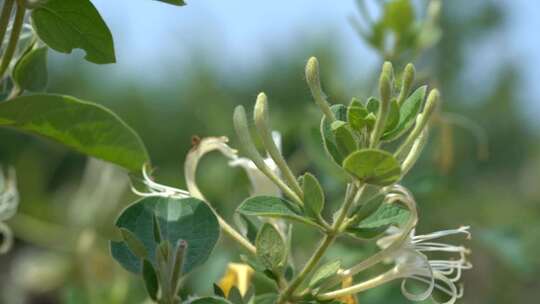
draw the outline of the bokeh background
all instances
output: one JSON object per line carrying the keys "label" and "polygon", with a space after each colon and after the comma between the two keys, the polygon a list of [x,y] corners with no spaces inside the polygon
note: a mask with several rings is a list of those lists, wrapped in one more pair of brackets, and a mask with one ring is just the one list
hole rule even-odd
{"label": "bokeh background", "polygon": [[[251,106],[260,90],[269,94],[273,126],[283,134],[284,152],[296,172],[313,171],[322,181],[328,196],[336,202],[342,193],[340,177],[312,135],[320,120],[303,77],[304,63],[313,55],[320,59],[324,89],[333,103],[347,103],[354,96],[365,98],[376,92],[375,79],[384,57],[358,36],[348,19],[361,16],[354,0],[240,1],[191,0],[187,7],[177,8],[148,0],[93,0],[115,36],[118,64],[97,66],[84,62],[81,51],[69,56],[50,52],[50,92],[69,94],[110,107],[140,134],[149,149],[159,182],[184,187],[182,164],[193,135],[206,136],[227,135],[235,146],[231,117],[235,104]],[[444,103],[434,125],[428,148],[405,182],[415,195],[421,211],[420,233],[471,224],[474,238],[466,243],[472,248],[474,269],[464,274],[465,296],[459,303],[535,303],[540,296],[540,186],[540,67],[540,41],[537,34],[540,24],[540,3],[530,0],[500,1],[444,0],[440,19],[441,41],[419,55],[399,58],[395,64],[400,69],[407,60],[416,63],[421,80],[441,89]],[[106,241],[112,234],[112,223],[119,210],[133,201],[126,174],[116,168],[81,156],[50,142],[0,128],[0,163],[16,167],[21,198],[19,214],[9,222],[17,237],[16,247],[8,255],[0,257],[0,303],[141,303],[145,300],[141,282],[115,265],[108,254]],[[235,208],[249,193],[248,181],[243,171],[228,167],[223,156],[211,155],[202,162],[198,180],[207,197],[226,218],[231,218]],[[213,282],[219,281],[229,261],[240,261],[235,245],[223,236],[210,261],[186,279],[186,291],[208,295]],[[399,284],[390,284],[359,296],[360,303],[408,303],[399,293]],[[362,242],[343,240],[327,256],[339,256],[346,262],[361,258],[374,249]],[[300,262],[311,252],[318,235],[301,227],[295,235],[295,259]],[[379,13],[376,1],[365,1],[375,19]],[[428,1],[414,1],[421,11]]]}

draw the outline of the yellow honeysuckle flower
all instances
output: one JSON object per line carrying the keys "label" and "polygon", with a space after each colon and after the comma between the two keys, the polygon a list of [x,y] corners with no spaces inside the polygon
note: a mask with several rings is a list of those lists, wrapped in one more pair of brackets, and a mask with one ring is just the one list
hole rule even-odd
{"label": "yellow honeysuckle flower", "polygon": [[[351,295],[344,296],[338,299],[340,301],[346,304],[359,304],[355,295],[351,294]],[[351,276],[347,276],[342,282],[342,288],[346,288],[352,286],[353,282],[353,277]]]}
{"label": "yellow honeysuckle flower", "polygon": [[232,287],[237,287],[243,297],[246,294],[254,271],[249,265],[241,263],[229,263],[226,271],[224,275],[218,284],[227,297],[229,292]]}

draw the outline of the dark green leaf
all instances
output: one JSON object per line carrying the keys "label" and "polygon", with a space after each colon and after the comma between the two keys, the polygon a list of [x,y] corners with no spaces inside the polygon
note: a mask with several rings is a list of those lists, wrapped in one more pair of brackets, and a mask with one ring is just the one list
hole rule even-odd
{"label": "dark green leaf", "polygon": [[120,231],[123,239],[126,244],[133,254],[139,258],[143,259],[147,257],[148,256],[148,252],[145,247],[143,243],[130,231],[129,230],[124,228],[120,228]]}
{"label": "dark green leaf", "polygon": [[267,196],[257,196],[249,198],[242,203],[237,210],[240,214],[251,216],[261,216],[279,218],[284,218],[301,222],[312,225],[316,225],[315,223],[301,214],[300,210],[290,202],[282,198]]}
{"label": "dark green leaf", "polygon": [[224,292],[219,285],[218,285],[214,283],[213,286],[214,291],[214,295],[216,295],[218,297],[223,297],[223,298],[225,297],[225,293]]}
{"label": "dark green leaf", "polygon": [[[338,148],[337,141],[332,131],[331,124],[326,121],[326,117],[323,116],[320,127],[321,131],[321,135],[325,149],[331,158],[340,166],[343,160],[347,156],[341,154]],[[330,106],[335,115],[337,120],[346,121],[346,116],[347,108],[343,105],[338,104]]]}
{"label": "dark green leaf", "polygon": [[325,199],[324,192],[318,181],[315,176],[309,173],[305,173],[303,177],[303,188],[305,207],[304,205],[306,215],[316,219],[320,218],[324,205]]}
{"label": "dark green leaf", "polygon": [[45,90],[48,81],[47,64],[47,59],[48,47],[38,47],[30,50],[23,55],[16,64],[13,70],[13,79],[16,85],[22,90],[26,90],[36,92]]}
{"label": "dark green leaf", "polygon": [[164,2],[166,3],[179,6],[182,6],[186,5],[185,1],[183,0],[155,0],[158,1]]}
{"label": "dark green leaf", "polygon": [[88,0],[49,0],[47,1],[41,1],[37,7],[32,10],[32,15],[33,25],[38,36],[50,47],[60,52],[67,53],[71,53],[73,49],[80,48],[86,52],[86,60],[100,64],[116,62],[112,34],[92,3]]}
{"label": "dark green leaf", "polygon": [[351,174],[364,183],[382,186],[390,185],[398,181],[401,175],[401,169],[399,163],[393,156],[393,155],[385,151],[376,149],[365,149],[353,153],[346,158],[343,163],[343,167]]}
{"label": "dark green leaf", "polygon": [[336,260],[320,266],[311,279],[309,285],[310,288],[314,288],[319,286],[322,283],[329,278],[333,276],[337,273],[341,266],[341,262],[340,260]]}
{"label": "dark green leaf", "polygon": [[426,95],[427,86],[423,86],[414,91],[403,103],[400,108],[399,121],[396,127],[390,131],[386,132],[382,138],[384,140],[388,141],[393,140],[399,137],[413,126],[416,118],[420,110]]}
{"label": "dark green leaf", "polygon": [[159,288],[159,285],[157,277],[156,272],[151,262],[145,259],[143,262],[142,274],[146,289],[148,293],[148,294],[152,300],[157,301],[157,296]]}
{"label": "dark green leaf", "polygon": [[331,128],[334,135],[339,152],[343,155],[347,155],[358,149],[357,148],[356,142],[352,133],[352,131],[347,123],[343,121],[336,121],[331,124]]}
{"label": "dark green leaf", "polygon": [[[179,240],[185,240],[189,247],[188,252],[183,263],[183,272],[186,273],[207,260],[219,237],[219,227],[218,222],[212,210],[203,202],[194,198],[187,198],[181,199],[158,197],[148,197],[140,200],[124,210],[116,222],[117,227],[127,229],[137,236],[142,242],[149,253],[149,259],[156,267],[156,252],[159,244],[155,242],[153,231],[153,215],[157,216],[162,234],[163,243],[177,244]],[[124,243],[112,241],[110,245],[112,255],[123,267],[132,272],[138,273],[141,269],[140,262]]]}
{"label": "dark green leaf", "polygon": [[41,94],[19,97],[0,104],[0,126],[12,127],[16,129],[49,138],[57,141],[79,152],[114,163],[132,171],[139,171],[149,159],[146,149],[138,135],[116,115],[108,109],[99,105],[66,96]]}
{"label": "dark green leaf", "polygon": [[274,226],[266,222],[261,228],[258,234],[255,245],[257,249],[256,252],[258,258],[263,265],[268,269],[273,270],[277,270],[283,267],[286,261],[287,256],[286,245],[281,235]]}
{"label": "dark green leaf", "polygon": [[229,293],[227,299],[234,304],[242,304],[244,303],[243,299],[239,290],[236,286],[233,286],[229,291]]}

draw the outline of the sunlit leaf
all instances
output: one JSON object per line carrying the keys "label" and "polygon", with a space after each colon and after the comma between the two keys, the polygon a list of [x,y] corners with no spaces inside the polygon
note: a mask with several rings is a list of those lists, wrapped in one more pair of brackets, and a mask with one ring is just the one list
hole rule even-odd
{"label": "sunlit leaf", "polygon": [[383,135],[382,139],[387,141],[396,139],[413,126],[416,118],[419,112],[425,98],[427,86],[422,86],[413,92],[403,103],[400,108],[399,121],[394,129],[388,131]]}
{"label": "sunlit leaf", "polygon": [[40,47],[29,50],[21,57],[14,67],[12,76],[15,83],[21,90],[26,90],[36,92],[45,90],[48,81],[47,62],[48,47]]}
{"label": "sunlit leaf", "polygon": [[71,53],[73,49],[82,48],[86,53],[85,59],[91,62],[102,64],[115,62],[115,56],[113,40],[111,33],[107,26],[92,3],[88,0],[50,0],[46,1],[40,1],[36,8],[32,10],[32,15],[33,25],[38,36],[50,47],[57,51],[65,53]]}
{"label": "sunlit leaf", "polygon": [[378,210],[362,221],[357,226],[348,228],[347,232],[351,233],[360,238],[369,239],[381,234],[391,225],[397,225],[395,226],[403,225],[408,219],[410,215],[410,211],[407,209],[396,204],[383,204]]}
{"label": "sunlit leaf", "polygon": [[399,180],[401,173],[400,165],[393,155],[385,151],[376,149],[365,149],[363,150],[357,151],[348,156],[343,162],[343,167],[351,174],[364,183],[382,186],[390,185]]}
{"label": "sunlit leaf", "polygon": [[132,171],[139,171],[142,166],[149,161],[148,153],[140,138],[130,127],[111,111],[102,106],[70,97],[59,95],[40,94],[20,97],[0,103],[0,126],[10,127],[37,135],[52,139],[82,153],[114,163]]}

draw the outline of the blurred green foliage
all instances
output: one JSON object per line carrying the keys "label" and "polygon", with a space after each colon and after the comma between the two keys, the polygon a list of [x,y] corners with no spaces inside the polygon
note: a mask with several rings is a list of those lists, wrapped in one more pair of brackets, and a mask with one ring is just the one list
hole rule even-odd
{"label": "blurred green foliage", "polygon": [[[540,230],[540,131],[530,129],[520,114],[518,84],[521,76],[512,62],[502,60],[491,63],[498,66],[498,74],[490,75],[480,93],[464,91],[465,66],[473,58],[482,55],[469,52],[479,38],[497,33],[504,24],[504,10],[493,1],[482,2],[464,13],[468,1],[445,1],[441,17],[442,36],[438,45],[416,61],[420,75],[429,75],[428,81],[441,90],[444,104],[432,130],[429,145],[419,163],[404,182],[415,194],[420,208],[420,232],[450,228],[470,223],[474,237],[470,244],[474,269],[465,274],[465,294],[463,303],[534,303],[540,296],[539,274]],[[176,84],[177,75],[167,75],[168,83],[162,85],[140,83],[133,79],[120,79],[112,86],[102,87],[99,77],[81,68],[80,64],[64,66],[51,76],[50,92],[68,93],[109,106],[130,124],[141,135],[158,170],[156,177],[165,184],[183,186],[181,165],[190,145],[191,136],[228,135],[235,147],[231,117],[235,104],[252,105],[256,93],[262,90],[268,93],[272,107],[272,124],[278,126],[283,135],[283,150],[296,173],[308,170],[318,175],[330,201],[339,199],[335,187],[342,174],[336,169],[332,175],[319,175],[322,166],[334,167],[315,143],[319,119],[302,76],[305,60],[312,54],[321,60],[323,84],[333,103],[348,103],[352,94],[344,89],[339,68],[346,58],[339,58],[333,44],[321,43],[304,44],[302,50],[291,50],[286,56],[270,55],[257,71],[239,81],[231,81],[206,62],[204,55],[182,73],[182,80]],[[0,260],[0,303],[141,303],[145,297],[142,283],[115,265],[108,254],[105,240],[112,234],[115,215],[131,200],[125,175],[114,173],[106,186],[99,182],[105,178],[96,172],[88,178],[89,170],[105,171],[103,164],[93,164],[87,171],[85,158],[53,143],[0,128],[0,164],[13,164],[17,168],[19,189],[22,197],[19,215],[9,222],[18,237],[16,249]],[[233,210],[248,194],[248,181],[242,170],[229,168],[222,156],[214,155],[203,161],[198,179],[204,193],[225,218],[231,218]],[[186,289],[208,295],[212,286],[223,275],[227,261],[237,261],[237,248],[223,236],[209,262],[187,278]],[[407,303],[395,283],[361,295],[360,303]],[[360,242],[348,240],[329,252],[328,261],[339,256],[345,264],[372,251]],[[299,248],[306,248],[294,258],[299,262],[307,257],[317,236],[298,228],[293,237]],[[488,139],[488,150],[468,128],[470,119],[478,124]],[[360,98],[372,93],[360,87]],[[46,279],[39,284],[33,281],[40,276]]]}

